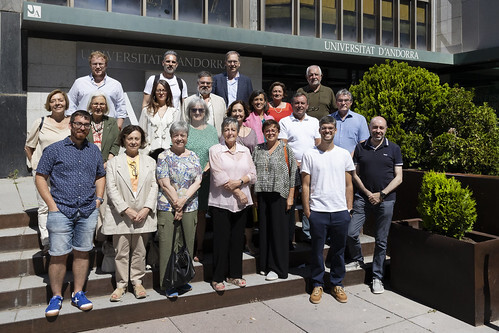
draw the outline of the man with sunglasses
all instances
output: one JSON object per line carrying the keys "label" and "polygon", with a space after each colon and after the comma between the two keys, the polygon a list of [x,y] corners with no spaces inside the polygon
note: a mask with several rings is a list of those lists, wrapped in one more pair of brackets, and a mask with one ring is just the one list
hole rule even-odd
{"label": "man with sunglasses", "polygon": [[[50,245],[49,253],[51,256],[49,268],[49,277],[51,289],[53,295],[45,312],[47,317],[57,316],[62,306],[63,297],[62,292],[63,283],[66,272],[66,262],[69,253],[73,253],[72,269],[74,278],[71,304],[84,311],[91,310],[93,306],[82,290],[86,281],[89,265],[89,253],[93,248],[93,238],[97,222],[98,210],[103,201],[105,182],[105,173],[102,157],[99,148],[86,140],[91,124],[91,115],[85,111],[76,111],[70,116],[70,136],[47,147],[44,151],[37,168],[35,182],[40,195],[47,204],[49,209],[47,227],[49,233]],[[47,181],[50,176],[51,189],[48,188]]]}

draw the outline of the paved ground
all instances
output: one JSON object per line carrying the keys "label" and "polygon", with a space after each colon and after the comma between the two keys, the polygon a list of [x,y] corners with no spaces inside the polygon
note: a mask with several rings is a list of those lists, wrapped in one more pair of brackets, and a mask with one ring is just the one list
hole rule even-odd
{"label": "paved ground", "polygon": [[[310,303],[306,294],[296,296],[196,313],[118,326],[92,331],[105,333],[120,332],[207,332],[284,332],[288,333],[303,332],[420,332],[499,332],[499,320],[484,326],[474,327],[454,318],[415,302],[389,290],[381,295],[373,295],[365,284],[346,288],[349,299],[348,304],[340,304],[326,293],[318,306]],[[0,179],[0,214],[13,214],[37,207],[33,181],[31,177],[15,179]]]}

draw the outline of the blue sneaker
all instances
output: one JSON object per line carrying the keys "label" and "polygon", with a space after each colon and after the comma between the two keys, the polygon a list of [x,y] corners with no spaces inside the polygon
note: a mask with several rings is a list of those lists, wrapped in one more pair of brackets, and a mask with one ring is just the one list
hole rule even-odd
{"label": "blue sneaker", "polygon": [[179,294],[176,288],[172,288],[172,289],[166,291],[166,296],[171,299],[174,299],[178,297],[179,295]]}
{"label": "blue sneaker", "polygon": [[51,317],[56,316],[59,314],[61,307],[62,309],[62,304],[63,298],[60,296],[53,296],[50,300],[48,305],[45,311],[45,316],[47,317]]}
{"label": "blue sneaker", "polygon": [[88,311],[92,309],[93,305],[91,301],[87,299],[84,292],[80,291],[75,294],[74,292],[72,295],[71,301],[72,305],[83,311]]}
{"label": "blue sneaker", "polygon": [[177,288],[179,292],[184,293],[192,290],[192,286],[188,283],[184,285]]}

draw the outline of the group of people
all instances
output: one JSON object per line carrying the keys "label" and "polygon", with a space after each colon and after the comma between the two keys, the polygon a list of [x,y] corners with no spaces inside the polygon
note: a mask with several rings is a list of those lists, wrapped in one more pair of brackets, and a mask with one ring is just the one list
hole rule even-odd
{"label": "group of people", "polygon": [[[142,285],[146,263],[146,244],[155,231],[159,242],[160,287],[170,299],[192,289],[190,284],[168,289],[164,283],[170,253],[185,245],[194,261],[204,261],[204,236],[208,211],[213,221],[213,275],[211,286],[217,292],[224,292],[226,282],[241,287],[247,286],[242,271],[243,249],[260,256],[258,271],[268,280],[287,279],[290,252],[293,247],[296,200],[300,192],[303,206],[303,235],[312,248],[311,275],[313,288],[309,301],[319,304],[323,291],[324,262],[323,250],[326,239],[330,238],[332,295],[340,302],[348,301],[342,283],[347,268],[364,265],[358,236],[368,213],[376,213],[376,246],[373,265],[373,293],[383,293],[382,279],[388,232],[395,199],[395,190],[402,181],[402,159],[399,147],[385,138],[387,124],[383,117],[374,117],[368,126],[364,117],[350,110],[352,95],[344,88],[335,95],[330,88],[321,85],[322,73],[319,66],[310,66],[305,73],[309,85],[295,93],[290,103],[285,102],[286,86],[280,82],[273,83],[269,90],[270,100],[264,90],[253,90],[250,78],[239,73],[240,55],[233,50],[226,54],[226,72],[216,75],[203,71],[198,74],[197,94],[187,97],[187,83],[176,76],[177,54],[171,50],[164,54],[162,73],[148,78],[144,91],[143,108],[138,125],[122,126],[125,117],[122,84],[106,75],[107,57],[97,50],[88,57],[92,74],[76,80],[69,93],[54,89],[48,96],[45,107],[50,114],[35,121],[29,131],[25,150],[32,167],[39,202],[38,219],[43,251],[50,254],[49,276],[52,295],[45,316],[57,316],[62,306],[62,289],[68,253],[73,253],[74,290],[71,303],[85,312],[93,307],[83,291],[88,271],[88,253],[93,247],[93,240],[111,238],[115,253],[116,287],[109,301],[120,301],[131,282],[136,299],[147,297],[147,291]],[[254,220],[259,222],[259,251],[252,243]],[[180,224],[183,237],[171,237]],[[345,266],[345,248],[350,262]]]}

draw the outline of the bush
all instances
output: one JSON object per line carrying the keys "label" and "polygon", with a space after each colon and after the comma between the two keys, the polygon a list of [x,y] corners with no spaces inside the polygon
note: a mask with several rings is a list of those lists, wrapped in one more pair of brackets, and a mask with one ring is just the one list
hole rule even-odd
{"label": "bush", "polygon": [[460,239],[464,236],[466,232],[471,231],[474,224],[477,218],[476,207],[476,203],[472,196],[472,192],[467,188],[462,188],[461,183],[453,177],[447,178],[444,174],[431,171],[424,175],[420,192],[418,196],[418,204],[417,209],[421,216],[423,221],[423,228],[429,231],[448,236]]}
{"label": "bush", "polygon": [[410,66],[406,63],[391,62],[387,60],[385,64],[372,66],[359,83],[350,87],[355,103],[353,110],[363,115],[369,120],[378,115],[383,116],[388,122],[387,138],[400,145],[406,167],[442,171],[499,175],[499,132],[497,118],[493,109],[486,105],[476,107],[473,102],[474,92],[457,87],[450,87],[446,84],[441,84],[438,76],[423,68]]}

